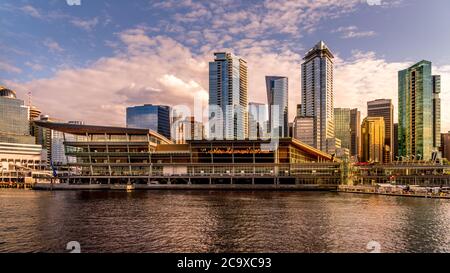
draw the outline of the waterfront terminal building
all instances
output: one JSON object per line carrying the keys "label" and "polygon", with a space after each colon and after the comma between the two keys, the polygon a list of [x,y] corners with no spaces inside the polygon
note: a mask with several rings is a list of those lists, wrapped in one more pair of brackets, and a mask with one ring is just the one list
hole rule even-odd
{"label": "waterfront terminal building", "polygon": [[57,171],[58,178],[62,182],[73,184],[118,184],[155,185],[174,185],[178,184],[193,185],[236,185],[240,184],[281,186],[312,185],[328,187],[336,187],[342,179],[341,163],[328,154],[294,139],[288,138],[279,139],[273,146],[269,140],[191,140],[184,144],[176,144],[162,135],[151,130],[48,122],[36,121],[38,126],[54,130],[78,137],[64,141],[66,156],[76,157],[76,161],[68,163],[64,168]]}

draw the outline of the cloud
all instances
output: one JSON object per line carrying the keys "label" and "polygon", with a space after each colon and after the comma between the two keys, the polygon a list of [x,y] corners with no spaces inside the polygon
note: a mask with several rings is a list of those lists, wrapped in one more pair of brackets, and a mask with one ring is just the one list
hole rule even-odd
{"label": "cloud", "polygon": [[59,52],[63,52],[64,50],[57,42],[50,38],[48,38],[43,41],[44,46],[46,46],[50,51],[55,53]]}
{"label": "cloud", "polygon": [[[354,51],[352,60],[344,60],[337,58],[335,65],[335,107],[348,107],[360,109],[362,117],[367,116],[367,101],[383,98],[392,99],[394,106],[394,120],[398,120],[398,71],[405,69],[414,64],[410,62],[389,62],[382,58],[380,58],[373,52],[366,52]],[[450,96],[449,92],[450,86],[450,66],[437,66],[433,65],[433,74],[437,74],[441,75],[442,86],[441,95],[441,101],[442,105],[446,105],[450,103]],[[444,132],[450,130],[450,116],[445,114],[445,106],[441,111],[442,123],[441,131]]]}
{"label": "cloud", "polygon": [[21,69],[15,66],[5,62],[1,61],[0,62],[0,70],[3,71],[10,73],[21,73],[22,71]]}
{"label": "cloud", "polygon": [[[284,0],[246,1],[229,0],[217,2],[213,1],[193,1],[189,0],[179,1],[170,0],[151,4],[153,9],[170,9],[172,15],[169,16],[171,30],[179,34],[178,42],[189,41],[189,44],[196,44],[188,35],[186,30],[201,31],[204,40],[217,47],[221,47],[226,44],[233,45],[237,36],[241,39],[262,39],[266,40],[278,37],[282,34],[292,38],[298,38],[315,30],[322,20],[339,17],[352,12],[361,4],[361,0],[323,0],[319,1],[301,0]],[[286,43],[290,45],[292,49],[298,48],[298,42],[294,42],[287,39]],[[231,34],[233,39],[225,42],[221,38]]]}
{"label": "cloud", "polygon": [[84,20],[80,18],[75,18],[70,21],[72,25],[76,26],[87,31],[91,31],[98,23],[99,21],[97,17],[96,17],[89,20]]}
{"label": "cloud", "polygon": [[7,81],[6,84],[20,93],[25,95],[28,90],[34,93],[34,103],[46,114],[62,120],[80,120],[93,124],[125,125],[125,110],[127,106],[148,103],[174,105],[178,104],[193,105],[195,95],[205,100],[206,94],[208,67],[201,57],[192,55],[188,49],[170,38],[161,36],[147,37],[152,43],[146,43],[146,50],[138,52],[131,49],[142,45],[142,33],[138,30],[128,30],[118,36],[127,38],[122,40],[126,49],[112,57],[101,58],[87,68],[61,70],[50,78],[33,80],[28,82],[20,83]]}
{"label": "cloud", "polygon": [[40,11],[36,8],[30,5],[26,5],[21,8],[21,11],[35,18],[42,19],[43,17],[43,16]]}
{"label": "cloud", "polygon": [[26,66],[31,68],[34,71],[42,71],[44,68],[44,66],[40,64],[31,62],[26,62],[25,64]]}
{"label": "cloud", "polygon": [[339,27],[338,29],[331,31],[334,33],[341,33],[341,38],[347,39],[350,38],[355,38],[368,37],[375,36],[376,34],[376,32],[372,31],[361,31],[355,26],[349,26],[347,27]]}
{"label": "cloud", "polygon": [[[208,62],[214,58],[211,49],[222,50],[231,50],[227,48],[212,48],[206,43],[203,51],[195,52],[172,38],[160,35],[150,36],[142,26],[117,33],[118,49],[113,57],[101,58],[88,67],[81,69],[63,69],[50,78],[33,80],[28,82],[7,82],[8,86],[24,93],[29,90],[33,92],[36,104],[47,114],[65,120],[80,120],[95,124],[124,125],[126,107],[146,103],[174,105],[183,104],[191,107],[195,97],[201,98],[203,104],[207,102],[208,92]],[[381,98],[392,98],[395,108],[395,115],[397,115],[397,72],[410,66],[410,62],[390,62],[372,52],[353,51],[350,59],[335,58],[335,107],[359,108],[364,117],[366,113],[366,101]],[[296,104],[300,103],[300,72],[301,56],[276,39],[259,40],[248,38],[234,43],[234,51],[248,62],[249,74],[249,102],[267,102],[264,76],[273,75],[285,76],[289,78],[289,119],[293,120],[296,109]],[[433,71],[442,75],[442,104],[450,103],[450,97],[446,91],[450,86],[450,66],[436,66]],[[450,118],[443,114],[443,131],[450,129]],[[279,48],[280,53],[274,52],[273,47]],[[200,33],[191,33],[193,38]]]}

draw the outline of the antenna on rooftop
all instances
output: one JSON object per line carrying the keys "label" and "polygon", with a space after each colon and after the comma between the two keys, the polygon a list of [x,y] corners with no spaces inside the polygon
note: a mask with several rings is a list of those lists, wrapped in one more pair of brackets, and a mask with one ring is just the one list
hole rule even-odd
{"label": "antenna on rooftop", "polygon": [[32,104],[32,94],[30,90],[27,94],[28,94],[28,106],[30,106],[31,108]]}

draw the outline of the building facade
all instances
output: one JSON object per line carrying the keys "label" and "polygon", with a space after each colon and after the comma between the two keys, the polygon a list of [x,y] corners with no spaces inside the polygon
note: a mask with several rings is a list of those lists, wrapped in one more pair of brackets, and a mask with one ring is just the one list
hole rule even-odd
{"label": "building facade", "polygon": [[288,77],[270,76],[266,76],[266,87],[269,110],[269,129],[271,132],[272,137],[289,137],[288,114]]}
{"label": "building facade", "polygon": [[356,108],[350,110],[350,117],[351,139],[351,143],[350,152],[349,150],[350,155],[354,157],[355,161],[359,161],[359,160],[361,156],[361,116],[360,111]]}
{"label": "building facade", "polygon": [[29,112],[29,107],[24,105],[24,101],[17,99],[15,91],[8,89],[4,87],[0,87],[0,142],[9,143],[35,144],[34,137],[30,135]]}
{"label": "building facade", "polygon": [[331,156],[296,140],[288,139],[280,139],[278,145],[268,149],[270,140],[199,140],[189,141],[185,144],[175,144],[164,137],[150,130],[140,129],[41,122],[37,122],[39,126],[58,131],[64,134],[75,134],[80,137],[75,141],[65,141],[66,154],[77,158],[76,163],[68,163],[69,175],[60,177],[64,182],[73,183],[100,184],[185,184],[213,184],[296,185],[301,184],[330,185],[337,185],[341,180],[341,166],[339,162],[335,162]]}
{"label": "building facade", "polygon": [[304,143],[312,147],[314,147],[315,142],[314,135],[314,131],[315,119],[314,117],[298,116],[297,116],[294,121],[293,130],[293,134],[295,139],[301,140]]}
{"label": "building facade", "polygon": [[248,125],[248,129],[249,139],[253,140],[256,139],[264,139],[269,137],[268,130],[268,105],[261,103],[250,102],[249,104]]}
{"label": "building facade", "polygon": [[399,161],[399,155],[398,148],[399,150],[398,137],[398,123],[394,123],[394,132],[393,137],[394,135],[393,144],[393,160]]}
{"label": "building facade", "polygon": [[195,121],[195,117],[191,116],[192,117],[186,117],[184,120],[178,121],[173,125],[175,127],[173,138],[176,144],[184,144],[188,141],[193,140],[204,140],[204,127],[202,122]]}
{"label": "building facade", "polygon": [[399,156],[410,158],[411,157],[427,160],[431,159],[433,153],[439,149],[433,145],[437,145],[437,140],[435,136],[440,123],[440,107],[433,107],[433,103],[438,103],[438,77],[434,78],[436,83],[433,87],[432,63],[428,61],[422,61],[398,73],[398,101],[399,107],[398,111],[399,117]]}
{"label": "building facade", "polygon": [[450,160],[450,132],[446,133],[442,133],[440,143],[441,141],[441,146],[442,158],[447,159],[449,162]]}
{"label": "building facade", "polygon": [[367,116],[370,117],[383,117],[385,125],[385,141],[383,163],[389,163],[393,161],[394,131],[393,125],[394,117],[394,107],[392,103],[391,99],[378,99],[376,100],[367,102],[367,107],[368,111]]}
{"label": "building facade", "polygon": [[351,109],[349,108],[335,108],[334,110],[335,128],[335,136],[341,140],[341,148],[351,149],[352,134],[351,125],[351,113],[350,115]]}
{"label": "building facade", "polygon": [[360,113],[358,109],[342,108],[335,108],[334,112],[335,124],[335,136],[339,139],[341,144],[341,148],[347,150],[349,156],[352,156],[356,162],[359,158],[361,153],[360,149],[361,145],[361,136],[360,132],[361,130]]}
{"label": "building facade", "polygon": [[165,137],[170,139],[171,135],[170,112],[170,107],[163,105],[158,105],[146,104],[141,106],[128,107],[126,111],[126,123],[128,128],[138,128],[149,129],[157,132]]}
{"label": "building facade", "polygon": [[246,61],[230,53],[222,52],[214,53],[215,58],[214,61],[209,63],[209,129],[208,137],[216,139],[244,139],[248,137],[248,90],[247,67]]}
{"label": "building facade", "polygon": [[433,82],[433,146],[435,151],[439,150],[441,146],[441,101],[440,97],[441,87],[441,76],[437,75],[432,76]]}
{"label": "building facade", "polygon": [[333,55],[323,41],[320,41],[315,47],[308,51],[303,59],[304,61],[301,67],[302,71],[301,75],[302,97],[302,116],[314,117],[313,142],[313,147],[326,152],[335,135],[334,120],[334,101],[333,78]]}
{"label": "building facade", "polygon": [[362,140],[362,161],[365,162],[383,163],[384,150],[385,140],[385,126],[383,117],[368,117],[363,120],[361,128]]}

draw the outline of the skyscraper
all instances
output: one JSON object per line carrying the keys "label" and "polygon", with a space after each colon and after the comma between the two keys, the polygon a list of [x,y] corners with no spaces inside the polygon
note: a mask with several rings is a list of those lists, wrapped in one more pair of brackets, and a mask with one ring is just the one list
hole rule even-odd
{"label": "skyscraper", "polygon": [[270,76],[266,76],[266,86],[268,102],[269,110],[269,130],[271,130],[272,136],[285,137],[289,137],[288,114],[288,77]]}
{"label": "skyscraper", "polygon": [[359,157],[360,153],[360,143],[361,139],[360,134],[361,126],[360,117],[360,113],[358,109],[342,108],[335,108],[334,112],[335,124],[335,137],[341,140],[341,148],[348,149],[351,156]]}
{"label": "skyscraper", "polygon": [[175,141],[175,143],[179,144],[183,144],[190,140],[203,140],[204,138],[204,127],[202,123],[197,121],[195,121],[195,117],[191,116],[192,117],[187,117],[183,120],[179,121],[176,122],[176,124],[173,136],[172,136]]}
{"label": "skyscraper", "polygon": [[24,100],[17,99],[15,91],[0,86],[0,142],[10,143],[31,144],[35,144],[35,139],[30,135],[29,112],[29,107],[24,105]]}
{"label": "skyscraper", "polygon": [[385,144],[385,126],[383,117],[366,117],[363,122],[361,127],[362,141],[362,162],[374,162],[383,163],[383,147]]}
{"label": "skyscraper", "polygon": [[301,110],[302,106],[301,108],[301,104],[297,104],[296,109],[296,116],[301,116],[302,115],[301,112],[302,114]]}
{"label": "skyscraper", "polygon": [[341,140],[341,146],[342,148],[346,148],[350,150],[351,146],[351,129],[350,125],[351,121],[350,120],[350,109],[348,108],[335,108],[334,110],[335,128],[335,136]]}
{"label": "skyscraper", "polygon": [[[440,121],[440,110],[438,106],[439,86],[439,77],[436,76],[433,82],[432,69],[432,63],[428,61],[421,61],[416,64],[398,73],[398,101],[399,107],[398,111],[399,115],[399,156],[414,157],[427,160],[431,159],[432,153],[438,149],[435,145],[437,145],[437,141],[436,132],[441,129],[439,127]],[[433,108],[433,101],[437,105]]]}
{"label": "skyscraper", "polygon": [[214,53],[215,57],[214,61],[209,63],[209,137],[220,139],[244,139],[248,137],[248,91],[247,64],[245,60],[235,56],[232,53],[221,52]]}
{"label": "skyscraper", "polygon": [[354,156],[355,157],[359,160],[361,156],[361,119],[360,110],[359,112],[357,108],[350,110],[350,118],[351,138],[351,142],[350,155]]}
{"label": "skyscraper", "polygon": [[315,121],[314,117],[298,116],[297,116],[294,121],[293,130],[293,137],[297,139],[302,141],[304,143],[313,147],[314,147],[314,121]]}
{"label": "skyscraper", "polygon": [[333,55],[323,41],[321,41],[309,50],[303,59],[301,80],[302,92],[302,116],[314,117],[313,126],[313,146],[328,153],[327,148],[327,142],[333,143],[335,135],[334,120],[334,102],[333,79]]}
{"label": "skyscraper", "polygon": [[384,153],[383,162],[388,163],[392,161],[393,157],[393,136],[394,130],[393,126],[394,116],[394,107],[392,103],[391,99],[378,99],[376,100],[367,102],[367,107],[368,111],[367,116],[370,117],[383,117],[385,125],[385,135],[384,140],[385,138]]}
{"label": "skyscraper", "polygon": [[433,146],[435,151],[439,150],[441,146],[441,101],[439,96],[441,91],[441,77],[438,75],[434,75],[433,78]]}
{"label": "skyscraper", "polygon": [[444,158],[450,161],[450,132],[446,133],[442,133],[441,136],[441,144],[442,158]]}
{"label": "skyscraper", "polygon": [[171,135],[170,116],[170,106],[160,105],[144,104],[146,105],[140,106],[128,107],[126,110],[126,124],[128,128],[143,128],[152,130],[170,139]]}
{"label": "skyscraper", "polygon": [[398,160],[399,153],[398,152],[398,128],[398,123],[394,123],[394,131],[393,138],[394,136],[393,143],[393,160]]}
{"label": "skyscraper", "polygon": [[249,139],[257,139],[266,138],[268,135],[268,130],[267,126],[268,122],[268,105],[261,103],[250,102],[249,104],[248,125],[248,129]]}

